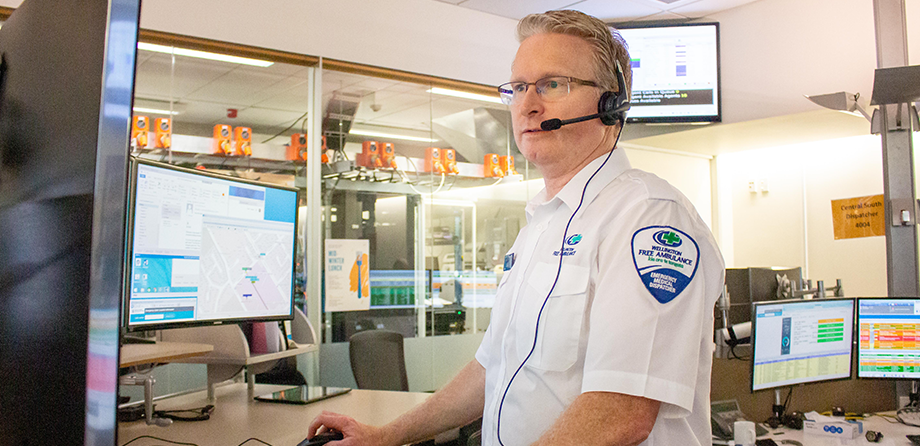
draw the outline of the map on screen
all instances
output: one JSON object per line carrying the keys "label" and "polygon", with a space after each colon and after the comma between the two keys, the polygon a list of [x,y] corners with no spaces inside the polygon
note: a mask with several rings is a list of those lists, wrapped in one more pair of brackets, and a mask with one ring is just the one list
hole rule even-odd
{"label": "map on screen", "polygon": [[283,318],[291,315],[292,305],[297,202],[297,191],[260,184],[226,179],[171,167],[141,163],[137,167],[131,239],[131,272],[127,310],[129,327],[197,323],[211,321]]}

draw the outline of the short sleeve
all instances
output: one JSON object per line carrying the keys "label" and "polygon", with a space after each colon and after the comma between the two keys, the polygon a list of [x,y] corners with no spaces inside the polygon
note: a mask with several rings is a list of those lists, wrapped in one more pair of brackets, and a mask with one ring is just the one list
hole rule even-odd
{"label": "short sleeve", "polygon": [[[711,249],[702,249],[697,243],[709,243],[708,230],[680,204],[669,200],[643,199],[612,221],[598,251],[598,269],[594,295],[589,314],[589,330],[582,391],[610,391],[657,400],[663,403],[662,416],[683,417],[692,411],[700,363],[703,336],[711,336],[712,306],[707,304],[705,278],[701,270],[707,259],[701,257],[710,253]],[[688,261],[693,263],[692,273],[687,267]]]}

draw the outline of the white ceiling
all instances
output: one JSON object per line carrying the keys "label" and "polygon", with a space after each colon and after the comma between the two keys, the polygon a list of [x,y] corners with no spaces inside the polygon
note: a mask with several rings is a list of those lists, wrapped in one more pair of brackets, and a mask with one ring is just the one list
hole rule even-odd
{"label": "white ceiling", "polygon": [[528,14],[558,9],[570,9],[577,10],[596,17],[608,23],[619,23],[633,21],[683,20],[704,18],[709,15],[756,1],[757,0],[433,0],[508,18],[519,19]]}
{"label": "white ceiling", "polygon": [[[177,134],[210,136],[216,124],[252,127],[255,142],[260,142],[277,133],[284,132],[272,143],[285,144],[290,134],[301,132],[309,105],[309,68],[276,63],[268,67],[253,67],[224,62],[176,56],[174,65],[171,55],[139,50],[135,90],[135,106],[176,111],[173,128]],[[323,74],[323,98],[326,105],[335,94],[361,97],[354,122],[365,128],[380,127],[379,131],[431,138],[431,121],[477,107],[505,109],[504,105],[474,100],[443,96],[429,93],[430,86],[326,70]],[[228,109],[237,109],[237,118],[228,117]],[[166,116],[147,113],[151,118]]]}

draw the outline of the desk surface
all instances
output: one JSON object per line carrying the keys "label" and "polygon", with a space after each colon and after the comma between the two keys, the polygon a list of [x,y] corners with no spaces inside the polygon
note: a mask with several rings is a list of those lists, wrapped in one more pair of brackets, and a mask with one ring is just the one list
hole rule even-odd
{"label": "desk surface", "polygon": [[127,344],[122,346],[120,350],[120,367],[125,367],[144,364],[155,363],[175,362],[177,360],[200,355],[213,351],[213,346],[208,344],[187,343],[177,342],[158,342],[150,344]]}
{"label": "desk surface", "polygon": [[[792,440],[800,442],[805,446],[913,446],[905,435],[920,435],[920,428],[905,425],[898,423],[890,423],[885,418],[878,416],[872,416],[863,420],[863,434],[848,442],[833,437],[809,434],[802,431],[783,428],[771,430],[769,434],[760,438],[771,438],[781,446],[786,446],[781,440]],[[864,433],[868,430],[880,432],[885,436],[879,443],[869,443],[866,439]],[[889,415],[894,415],[894,411],[883,413]]]}
{"label": "desk surface", "polygon": [[[122,445],[142,435],[151,435],[169,440],[192,443],[202,446],[236,446],[250,438],[256,438],[274,446],[295,446],[306,437],[306,429],[314,417],[324,410],[346,414],[363,423],[374,425],[385,424],[427,399],[431,394],[423,393],[361,390],[356,389],[346,394],[307,405],[297,405],[255,401],[247,397],[246,383],[235,383],[217,387],[215,408],[209,420],[198,422],[175,422],[169,427],[148,426],[142,421],[118,424],[118,444]],[[208,404],[205,390],[157,401],[156,406],[157,410],[186,409],[200,407]],[[256,384],[254,394],[259,395],[291,387],[274,385]],[[131,445],[146,446],[158,443],[143,438]],[[252,440],[245,446],[261,444]]]}

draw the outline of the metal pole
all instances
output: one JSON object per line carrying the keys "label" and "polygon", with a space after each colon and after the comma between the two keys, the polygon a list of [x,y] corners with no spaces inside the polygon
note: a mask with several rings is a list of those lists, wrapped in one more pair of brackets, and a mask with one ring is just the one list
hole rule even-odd
{"label": "metal pole", "polygon": [[[888,225],[886,236],[888,296],[920,296],[920,274],[918,270],[918,243],[916,223],[916,197],[914,183],[911,121],[906,104],[881,105],[878,111],[881,127],[885,208]],[[907,36],[904,0],[873,0],[878,68],[908,66]]]}

